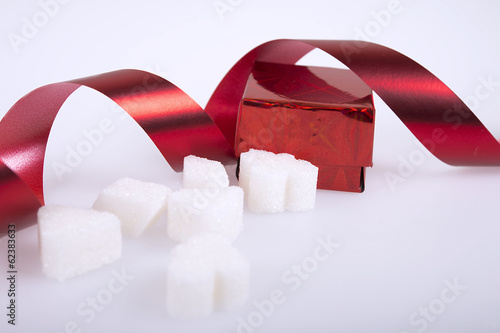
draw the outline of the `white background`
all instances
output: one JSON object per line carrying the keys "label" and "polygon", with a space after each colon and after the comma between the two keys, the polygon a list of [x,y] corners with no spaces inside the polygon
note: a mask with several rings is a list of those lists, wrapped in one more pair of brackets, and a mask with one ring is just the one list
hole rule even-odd
{"label": "white background", "polygon": [[[378,97],[373,169],[367,171],[366,191],[362,194],[318,191],[316,210],[307,213],[268,215],[244,214],[245,229],[234,244],[252,264],[251,293],[245,307],[233,313],[217,313],[196,323],[170,319],[165,312],[165,270],[173,243],[165,235],[165,218],[137,240],[125,239],[123,259],[98,271],[61,283],[46,278],[41,271],[36,227],[17,232],[18,299],[16,328],[7,324],[7,286],[5,278],[0,278],[0,331],[64,332],[68,323],[75,322],[77,332],[138,332],[236,332],[241,319],[254,324],[240,332],[491,332],[500,332],[500,295],[498,191],[500,168],[457,168],[444,165],[432,156],[420,153],[422,147]],[[500,83],[499,2],[400,0],[399,11],[379,24],[375,17],[389,6],[390,1],[236,1],[71,1],[65,4],[19,47],[13,47],[8,37],[22,32],[25,17],[29,22],[44,12],[37,1],[0,1],[0,117],[23,95],[42,85],[124,68],[151,70],[176,84],[204,106],[221,78],[240,57],[260,43],[277,38],[342,39],[360,38],[359,31],[365,31],[369,40],[389,46],[413,58],[443,80],[465,101],[481,88],[481,77]],[[101,188],[123,175],[166,184],[177,190],[180,176],[174,174],[142,132],[109,102],[84,88],[69,99],[57,119],[49,143],[44,177],[47,202],[89,207]],[[103,117],[112,120],[115,129],[80,164],[58,180],[51,165],[65,159],[66,146],[75,147],[83,138],[81,131],[94,129]],[[294,265],[309,260],[319,240],[329,236],[340,246],[293,291],[282,277]],[[104,291],[116,272],[124,270],[134,278],[91,318],[77,313],[78,308]],[[496,87],[475,106],[475,112],[496,137],[500,137],[500,87]],[[286,300],[276,306],[269,316],[258,315],[255,303],[266,301],[275,288],[282,291]],[[319,65],[335,63],[318,53],[301,62]],[[6,272],[6,240],[0,240],[0,270]],[[408,170],[401,170],[401,161],[424,156]],[[404,181],[391,186],[385,177],[390,173],[402,176]],[[213,4],[227,3],[231,10],[219,14]],[[446,287],[450,282],[464,287],[454,294]],[[420,313],[430,308],[427,318]]]}

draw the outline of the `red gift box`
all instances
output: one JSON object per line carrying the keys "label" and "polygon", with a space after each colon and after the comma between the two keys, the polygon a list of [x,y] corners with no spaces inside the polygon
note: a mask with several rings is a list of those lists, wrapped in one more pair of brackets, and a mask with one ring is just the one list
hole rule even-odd
{"label": "red gift box", "polygon": [[308,161],[319,167],[318,188],[324,189],[360,192],[364,190],[365,167],[372,166],[372,159],[374,128],[374,111],[372,91],[362,80],[351,71],[342,69],[257,62],[252,71],[239,107],[235,146],[236,156],[252,148],[281,153],[286,152]]}

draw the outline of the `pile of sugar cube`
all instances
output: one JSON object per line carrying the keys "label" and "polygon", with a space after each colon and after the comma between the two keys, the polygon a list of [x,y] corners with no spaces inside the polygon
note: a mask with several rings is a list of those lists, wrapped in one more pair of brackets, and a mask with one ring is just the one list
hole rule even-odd
{"label": "pile of sugar cube", "polygon": [[247,152],[240,154],[239,184],[244,190],[249,209],[254,212],[267,213],[273,213],[282,212],[286,210],[294,212],[312,210],[315,205],[316,192],[318,173],[318,168],[307,161],[303,160],[297,160],[293,155],[285,153],[275,154],[271,152],[260,150],[251,149]]}
{"label": "pile of sugar cube", "polygon": [[235,309],[242,305],[248,295],[250,267],[246,259],[231,245],[243,228],[243,190],[237,186],[229,186],[229,178],[223,165],[219,162],[188,155],[184,160],[183,189],[172,193],[168,201],[167,222],[167,232],[172,239],[180,243],[172,251],[170,264],[167,269],[167,311],[171,316],[187,319],[193,319],[208,316],[214,309],[227,310]]}
{"label": "pile of sugar cube", "polygon": [[229,179],[224,167],[220,162],[194,156],[184,157],[183,189],[174,191],[163,185],[127,178],[120,179],[101,191],[91,209],[87,209],[49,205],[41,207],[38,213],[40,246],[43,271],[48,276],[62,281],[96,269],[120,259],[122,249],[122,236],[138,237],[166,211],[167,217],[167,231],[170,238],[179,243],[172,251],[167,271],[167,311],[171,316],[183,318],[198,318],[206,316],[216,309],[228,310],[237,308],[243,304],[248,295],[250,270],[249,262],[231,245],[243,228],[243,210],[245,197],[249,210],[259,213],[275,213],[285,211],[306,211],[314,208],[318,168],[305,161],[297,160],[290,154],[276,154],[264,151],[251,150],[240,155],[239,186],[229,186]]}
{"label": "pile of sugar cube", "polygon": [[168,198],[172,191],[164,185],[146,182],[128,178],[122,178],[103,190],[95,202],[92,209],[86,209],[52,205],[42,206],[38,212],[39,239],[43,272],[48,276],[62,281],[88,272],[115,261],[121,257],[122,249],[122,234],[126,236],[137,237],[150,225],[162,215],[167,206]]}

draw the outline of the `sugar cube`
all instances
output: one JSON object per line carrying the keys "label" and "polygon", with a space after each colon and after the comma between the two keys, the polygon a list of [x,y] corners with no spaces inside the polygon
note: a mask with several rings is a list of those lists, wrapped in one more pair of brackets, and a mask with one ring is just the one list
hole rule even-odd
{"label": "sugar cube", "polygon": [[249,209],[254,212],[263,213],[274,213],[281,212],[285,210],[292,211],[306,211],[314,208],[318,173],[318,168],[309,162],[302,160],[296,160],[293,155],[284,153],[278,154],[259,150],[252,149],[240,155],[240,166],[239,181],[240,185],[244,190]]}
{"label": "sugar cube", "polygon": [[225,187],[229,186],[229,179],[226,171],[221,162],[199,157],[192,155],[184,157],[183,174],[183,188],[210,188]]}
{"label": "sugar cube", "polygon": [[167,271],[167,310],[170,316],[188,319],[200,318],[208,316],[213,310],[214,304],[213,299],[215,280],[215,271],[212,263],[207,253],[202,252],[191,244],[183,243],[172,249],[171,258]]}
{"label": "sugar cube", "polygon": [[249,286],[249,275],[250,267],[248,262],[234,247],[228,246],[218,248],[214,257],[216,272],[216,281],[214,293],[216,308],[222,310],[235,310],[242,306],[247,298]]}
{"label": "sugar cube", "polygon": [[288,175],[274,160],[270,160],[252,167],[249,173],[248,189],[246,194],[248,205],[251,211],[261,213],[272,213],[283,212],[285,209],[285,203],[287,188]]}
{"label": "sugar cube", "polygon": [[247,193],[248,191],[248,187],[251,168],[256,161],[267,160],[271,160],[274,154],[271,152],[260,150],[251,149],[250,152],[246,153],[242,157],[240,154],[239,167],[239,186],[243,188],[244,192]]}
{"label": "sugar cube", "polygon": [[94,210],[50,205],[39,208],[38,219],[39,237],[42,265],[43,270],[46,275],[61,281],[90,271],[115,261],[121,257],[122,245],[122,239],[120,221],[115,215],[107,212],[99,212]]}
{"label": "sugar cube", "polygon": [[243,228],[243,190],[237,186],[230,186],[223,188],[218,188],[214,191],[210,191],[208,188],[202,189],[184,189],[172,193],[168,201],[169,208],[167,214],[168,218],[167,231],[170,237],[175,240],[181,242],[185,241],[192,236],[211,232],[220,233],[232,241],[236,238]]}
{"label": "sugar cube", "polygon": [[318,176],[318,168],[307,161],[301,160],[296,160],[289,169],[289,174],[287,183],[286,204],[286,210],[294,212],[312,210],[315,206],[316,189]]}
{"label": "sugar cube", "polygon": [[161,216],[167,207],[168,198],[172,191],[167,187],[161,184],[151,183],[129,178],[121,178],[100,192],[93,206],[93,208],[99,211],[108,211],[118,216],[121,221],[123,235],[133,237],[138,237],[154,222]]}
{"label": "sugar cube", "polygon": [[178,245],[173,249],[170,263],[167,272],[167,311],[171,316],[189,319],[207,317],[214,309],[227,310],[234,310],[242,305],[248,296],[249,284],[249,263],[230,243],[223,235],[209,233],[202,236],[194,236],[184,243]]}

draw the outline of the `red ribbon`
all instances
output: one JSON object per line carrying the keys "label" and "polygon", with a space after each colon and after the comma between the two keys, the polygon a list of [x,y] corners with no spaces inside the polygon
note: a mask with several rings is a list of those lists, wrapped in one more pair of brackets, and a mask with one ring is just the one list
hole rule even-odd
{"label": "red ribbon", "polygon": [[43,202],[43,164],[48,137],[55,117],[65,100],[80,86],[87,86],[105,95],[117,103],[142,127],[159,149],[169,164],[177,171],[181,170],[183,157],[192,154],[226,162],[234,157],[234,144],[238,107],[254,62],[263,61],[287,64],[293,64],[314,48],[318,48],[328,53],[346,65],[377,93],[427,149],[445,163],[457,166],[500,166],[500,144],[471,111],[448,87],[426,69],[402,54],[384,46],[362,41],[301,40],[274,40],[258,46],[247,54],[228,72],[215,91],[204,110],[186,94],[171,83],[153,74],[135,70],[122,70],[67,82],[52,84],[38,88],[22,98],[9,110],[0,123],[0,233],[4,234],[5,225],[13,222],[20,223],[19,229],[33,223],[32,215]]}

